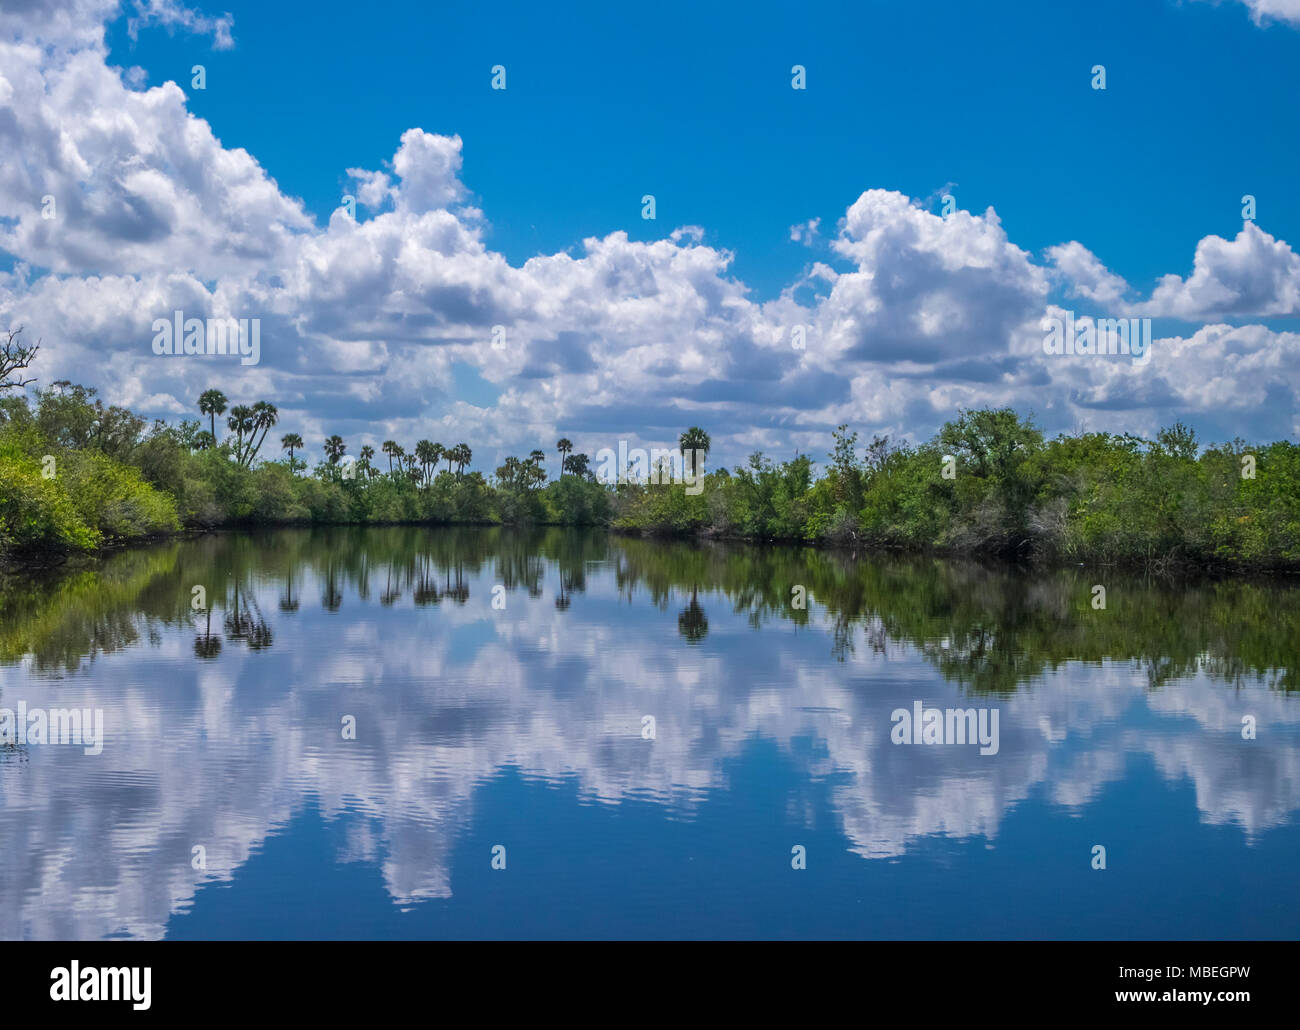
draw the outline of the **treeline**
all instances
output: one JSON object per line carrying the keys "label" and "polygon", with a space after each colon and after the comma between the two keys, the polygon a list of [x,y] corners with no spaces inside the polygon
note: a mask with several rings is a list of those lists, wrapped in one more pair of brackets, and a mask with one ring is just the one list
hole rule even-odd
{"label": "treeline", "polygon": [[[565,439],[557,441],[559,476],[548,478],[546,451],[506,459],[490,479],[472,468],[472,448],[421,440],[408,449],[392,439],[351,456],[337,434],[322,441],[320,461],[309,468],[300,434],[280,436],[280,458],[271,458],[265,442],[280,416],[270,402],[231,406],[219,391],[207,390],[197,401],[201,419],[151,423],[123,408],[102,403],[93,390],[64,381],[34,391],[34,403],[2,388],[28,383],[0,378],[0,561],[32,561],[185,529],[284,524],[534,524],[607,526],[638,533],[816,543],[850,548],[965,554],[1053,562],[1300,569],[1300,448],[1286,441],[1252,447],[1241,440],[1202,449],[1189,429],[1178,423],[1149,440],[1126,434],[1085,433],[1046,439],[1036,425],[1009,409],[964,411],[925,444],[908,445],[877,437],[864,447],[846,425],[836,429],[822,472],[809,454],[777,462],[758,452],[736,469],[718,468],[693,484],[637,481],[649,470],[633,468],[615,485],[598,481],[590,460]],[[678,441],[684,452],[708,456],[709,434],[693,426]]]}
{"label": "treeline", "polygon": [[383,443],[384,466],[368,446],[353,460],[340,436],[327,437],[314,470],[298,456],[304,444],[298,433],[282,436],[283,459],[267,459],[264,444],[279,415],[270,403],[231,407],[222,439],[216,419],[226,403],[215,390],[206,392],[200,403],[209,425],[193,420],[150,423],[122,407],[105,405],[91,389],[62,380],[35,392],[34,404],[22,396],[0,397],[0,559],[34,561],[181,530],[260,525],[403,523],[463,524],[520,523],[607,525],[612,515],[611,496],[587,471],[585,457],[563,454],[567,468],[580,471],[548,483],[540,451],[523,460],[508,459],[493,481],[468,468],[473,453],[466,443],[446,448],[423,440],[409,451],[391,440]]}
{"label": "treeline", "polygon": [[876,436],[865,448],[845,425],[835,431],[825,473],[818,478],[808,455],[777,463],[757,452],[739,469],[711,472],[698,496],[631,485],[620,487],[615,525],[653,532],[701,532],[717,536],[821,542],[859,548],[990,556],[1057,563],[1095,563],[1163,567],[1212,566],[1267,569],[1300,569],[1300,446],[1285,441],[1255,446],[1241,440],[1202,449],[1190,428],[1178,423],[1149,440],[1128,434],[1082,433],[1046,439],[1034,424],[1010,409],[964,411],[927,442],[913,447]]}

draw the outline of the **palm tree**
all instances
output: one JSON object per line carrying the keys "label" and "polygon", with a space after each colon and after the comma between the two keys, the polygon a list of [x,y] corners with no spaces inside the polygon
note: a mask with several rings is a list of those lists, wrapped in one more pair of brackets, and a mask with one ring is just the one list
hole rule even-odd
{"label": "palm tree", "polygon": [[215,446],[215,439],[209,431],[201,430],[194,435],[191,445],[192,449],[200,451],[209,449]]}
{"label": "palm tree", "polygon": [[468,445],[464,443],[460,443],[453,448],[455,455],[454,459],[457,465],[457,476],[462,475],[464,467],[469,464],[472,458],[472,452]]}
{"label": "palm tree", "polygon": [[581,453],[571,455],[565,459],[564,466],[566,471],[581,478],[585,478],[588,474],[589,459],[588,455]]}
{"label": "palm tree", "polygon": [[243,441],[245,434],[251,434],[254,429],[254,413],[252,408],[241,405],[231,407],[227,421],[229,429],[236,434],[235,455],[237,462],[243,463],[244,445]]}
{"label": "palm tree", "polygon": [[531,451],[525,467],[525,478],[527,486],[531,489],[536,489],[545,483],[546,473],[543,465],[545,458],[544,452],[540,449]]}
{"label": "palm tree", "polygon": [[301,449],[304,445],[302,438],[298,433],[290,433],[282,436],[282,448],[289,451],[290,466],[293,466],[295,449]]}
{"label": "palm tree", "polygon": [[512,490],[517,484],[522,465],[515,456],[507,456],[504,460],[503,465],[496,469],[496,477],[499,483]]}
{"label": "palm tree", "polygon": [[389,461],[390,477],[392,476],[392,464],[393,458],[399,449],[399,445],[395,441],[390,439],[383,442],[381,449],[384,454],[388,456]]}
{"label": "palm tree", "polygon": [[258,428],[262,430],[261,435],[254,444],[251,437],[245,463],[250,469],[271,427],[278,423],[278,410],[276,406],[264,401],[257,401],[253,407],[254,434]]}
{"label": "palm tree", "polygon": [[417,442],[414,453],[420,465],[422,475],[427,483],[428,477],[428,472],[430,465],[436,465],[440,456],[434,449],[435,445],[427,439]]}
{"label": "palm tree", "polygon": [[689,463],[692,479],[695,475],[695,462],[697,453],[706,458],[711,446],[711,441],[708,433],[698,427],[692,426],[682,433],[679,439],[679,446],[682,452],[684,468]]}
{"label": "palm tree", "polygon": [[346,450],[346,445],[343,439],[336,434],[327,438],[324,443],[324,449],[330,465],[337,465]]}
{"label": "palm tree", "polygon": [[208,414],[210,418],[210,431],[215,443],[215,418],[223,414],[227,407],[227,399],[221,391],[214,389],[210,389],[203,392],[198,399],[198,406],[201,414]]}
{"label": "palm tree", "polygon": [[574,447],[573,443],[567,438],[562,438],[556,442],[556,447],[561,457],[561,464],[560,477],[562,478],[564,473],[565,461],[566,456],[573,451]]}

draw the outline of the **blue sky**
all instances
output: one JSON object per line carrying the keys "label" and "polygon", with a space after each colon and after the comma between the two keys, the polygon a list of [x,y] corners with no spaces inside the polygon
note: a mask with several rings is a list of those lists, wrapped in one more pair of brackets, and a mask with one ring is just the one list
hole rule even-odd
{"label": "blue sky", "polygon": [[[463,179],[486,207],[492,245],[515,263],[623,228],[636,239],[657,239],[666,223],[702,225],[708,241],[736,251],[734,272],[764,298],[775,295],[807,265],[809,253],[789,240],[789,225],[819,217],[829,226],[865,187],[884,187],[923,199],[951,192],[968,211],[995,206],[1013,240],[1033,251],[1076,237],[1136,287],[1185,265],[1204,234],[1237,232],[1243,193],[1260,197],[1260,223],[1276,237],[1297,238],[1295,100],[1300,94],[1300,34],[1282,23],[1260,29],[1243,5],[1161,0],[1091,0],[1087,3],[993,2],[746,4],[743,18],[725,4],[657,3],[653,9],[585,2],[556,10],[531,3],[398,3],[373,13],[336,3],[223,3],[234,19],[235,50],[213,53],[191,36],[146,30],[133,46],[123,18],[110,31],[112,61],[147,68],[151,81],[186,80],[200,56],[211,77],[208,90],[191,92],[191,111],[208,120],[225,145],[247,147],[283,188],[324,219],[347,190],[344,167],[379,167],[411,126],[466,139]],[[640,219],[640,197],[649,191],[659,202],[656,222]],[[789,69],[800,62],[809,69],[809,89],[793,91]],[[1108,67],[1105,93],[1088,89],[1095,63]],[[494,64],[508,68],[505,92],[487,89]]]}
{"label": "blue sky", "polygon": [[[14,274],[0,282],[0,314],[44,336],[53,367],[74,366],[112,399],[176,418],[215,374],[232,377],[227,394],[269,396],[309,436],[336,430],[352,438],[477,436],[487,460],[562,432],[593,451],[613,433],[650,445],[670,439],[681,418],[711,427],[726,462],[752,449],[823,451],[830,425],[925,436],[960,407],[985,402],[1034,409],[1049,430],[1091,427],[1144,432],[1180,416],[1210,437],[1295,434],[1296,302],[1295,97],[1300,95],[1300,4],[1290,0],[780,4],[655,6],[401,3],[374,10],[324,3],[182,5],[176,0],[49,0],[0,19],[0,40],[46,48],[30,71],[66,103],[0,132],[10,163],[0,248]],[[1048,304],[1106,317],[1149,315],[1172,356],[1162,369],[1065,369],[1031,360],[1024,341]],[[159,365],[133,326],[183,300],[210,313],[259,314],[270,337],[263,366],[251,371]],[[329,240],[339,197],[360,191],[355,169],[388,175],[356,215],[391,273],[367,270],[353,304],[339,284],[355,246]],[[406,166],[432,161],[448,181],[414,203],[395,169],[404,135],[419,128],[430,141],[459,137],[456,153],[412,145]],[[432,209],[456,218],[463,264],[423,257]],[[58,239],[30,213],[38,196],[72,192]],[[795,322],[817,327],[815,353],[792,354],[781,338]],[[120,81],[70,87],[77,61],[97,61]],[[843,237],[851,207],[868,191],[887,191],[906,203],[872,203]],[[507,355],[486,353],[481,338],[503,321],[512,327]],[[255,165],[217,183],[223,156],[242,148]],[[944,193],[971,220],[937,228]],[[24,79],[8,72],[0,101],[21,103]],[[190,144],[178,122],[210,127],[214,142]],[[582,242],[623,233],[600,260]],[[1257,197],[1256,224],[1243,230],[1242,195]],[[42,144],[72,137],[80,161]],[[191,65],[206,66],[207,89],[191,89]],[[792,65],[806,66],[808,89],[791,89]],[[491,68],[506,66],[507,90],[490,89]],[[656,196],[657,219],[641,219],[641,196]],[[1107,89],[1091,89],[1092,65],[1105,64]],[[652,290],[661,309],[626,311]],[[185,93],[165,104],[158,93],[170,79]],[[205,295],[177,287],[175,276],[192,276]]]}

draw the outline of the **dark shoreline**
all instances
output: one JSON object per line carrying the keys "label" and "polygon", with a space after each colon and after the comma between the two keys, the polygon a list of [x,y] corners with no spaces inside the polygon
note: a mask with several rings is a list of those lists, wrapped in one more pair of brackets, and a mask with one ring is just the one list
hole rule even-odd
{"label": "dark shoreline", "polygon": [[407,520],[384,522],[339,522],[297,521],[224,524],[148,535],[105,543],[95,551],[0,555],[0,577],[30,577],[39,573],[92,568],[113,554],[174,541],[194,540],[211,535],[237,534],[258,535],[288,530],[394,528],[457,529],[498,529],[509,533],[551,529],[597,531],[631,539],[671,541],[703,545],[717,544],[762,548],[800,548],[836,554],[854,561],[889,559],[925,559],[974,564],[998,570],[1039,573],[1069,569],[1084,569],[1140,575],[1169,582],[1265,581],[1291,582],[1300,575],[1300,567],[1191,562],[1180,559],[1116,562],[1076,562],[1031,558],[1019,559],[998,554],[939,549],[914,549],[789,538],[761,538],[705,531],[677,532],[604,524],[575,524],[552,522],[505,523],[488,521],[441,522]]}

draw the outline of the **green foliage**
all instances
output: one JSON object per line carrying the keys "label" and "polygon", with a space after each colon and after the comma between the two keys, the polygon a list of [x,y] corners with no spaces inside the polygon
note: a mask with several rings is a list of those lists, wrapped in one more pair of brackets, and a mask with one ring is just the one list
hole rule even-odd
{"label": "green foliage", "polygon": [[[1035,424],[1010,409],[962,411],[925,444],[897,446],[880,436],[864,448],[846,424],[834,429],[826,470],[818,479],[808,455],[777,462],[758,452],[732,473],[717,468],[692,488],[678,482],[601,484],[567,438],[559,439],[557,477],[548,481],[545,451],[505,459],[491,482],[469,467],[474,453],[467,444],[384,441],[381,460],[365,445],[352,463],[342,436],[323,440],[324,459],[312,471],[292,452],[305,449],[298,433],[281,437],[286,459],[269,461],[265,438],[279,418],[274,404],[233,405],[217,390],[206,391],[198,405],[205,420],[151,425],[123,408],[103,405],[91,390],[63,381],[36,392],[34,406],[21,397],[0,397],[0,547],[6,555],[64,554],[186,527],[297,524],[410,524],[603,525],[648,534],[725,537],[1069,562],[1300,568],[1300,448],[1288,441],[1253,447],[1242,440],[1202,449],[1191,430],[1178,422],[1151,439],[1089,432],[1046,440]],[[694,425],[680,434],[679,445],[707,455],[712,440]],[[43,456],[53,455],[59,473],[51,480],[41,475]],[[223,414],[228,432],[216,443]]]}
{"label": "green foliage", "polygon": [[574,475],[567,475],[562,479],[549,483],[543,491],[543,500],[546,506],[547,521],[560,525],[577,526],[607,525],[612,516],[612,500],[610,492],[603,486],[593,480]]}
{"label": "green foliage", "polygon": [[139,470],[93,450],[70,451],[58,461],[58,479],[84,523],[99,531],[105,540],[122,541],[178,530],[180,526],[174,501],[148,484]]}
{"label": "green foliage", "polygon": [[100,534],[87,525],[58,480],[43,477],[41,464],[11,443],[0,440],[0,559],[36,553],[58,554],[91,550],[100,543]]}

